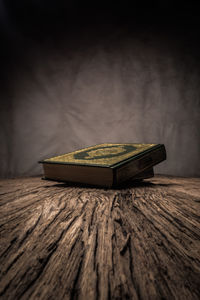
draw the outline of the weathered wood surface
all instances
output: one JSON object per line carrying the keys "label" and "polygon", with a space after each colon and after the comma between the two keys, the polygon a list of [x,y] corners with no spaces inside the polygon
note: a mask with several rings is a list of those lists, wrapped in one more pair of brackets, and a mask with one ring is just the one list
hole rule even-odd
{"label": "weathered wood surface", "polygon": [[200,299],[200,179],[190,178],[191,179],[157,176],[140,184],[126,186],[121,189],[100,189],[69,186],[61,183],[43,181],[39,178],[31,178],[7,180],[0,180],[0,299],[139,299]]}

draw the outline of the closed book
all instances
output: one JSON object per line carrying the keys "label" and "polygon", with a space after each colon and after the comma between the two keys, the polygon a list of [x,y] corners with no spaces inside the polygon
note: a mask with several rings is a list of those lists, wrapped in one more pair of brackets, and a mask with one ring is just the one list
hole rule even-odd
{"label": "closed book", "polygon": [[45,159],[39,162],[43,164],[44,174],[44,178],[54,180],[80,183],[100,186],[105,187],[115,187],[132,178],[141,176],[142,172],[150,170],[155,165],[166,159],[166,152],[164,144],[145,144],[127,143],[125,144],[100,144],[79,150],[54,157]]}

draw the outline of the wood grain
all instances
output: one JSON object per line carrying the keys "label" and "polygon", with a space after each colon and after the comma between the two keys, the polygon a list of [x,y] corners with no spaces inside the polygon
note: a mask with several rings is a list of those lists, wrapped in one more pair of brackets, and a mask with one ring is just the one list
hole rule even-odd
{"label": "wood grain", "polygon": [[200,299],[200,178],[180,178],[157,176],[138,184],[130,183],[120,189],[99,189],[88,187],[75,186],[42,180],[38,177],[0,181],[0,299],[154,299]]}

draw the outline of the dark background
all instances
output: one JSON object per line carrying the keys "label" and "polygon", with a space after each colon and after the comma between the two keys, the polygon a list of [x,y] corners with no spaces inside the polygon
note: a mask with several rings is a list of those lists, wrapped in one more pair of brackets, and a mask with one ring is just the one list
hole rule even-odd
{"label": "dark background", "polygon": [[113,142],[165,143],[169,159],[155,168],[157,173],[185,176],[200,176],[200,49],[200,11],[196,1],[180,2],[176,1],[132,1],[133,7],[125,1],[112,4],[97,1],[92,3],[71,1],[6,1],[0,0],[0,66],[0,177],[8,177],[40,174],[42,170],[37,161],[49,157],[61,154],[98,143]]}

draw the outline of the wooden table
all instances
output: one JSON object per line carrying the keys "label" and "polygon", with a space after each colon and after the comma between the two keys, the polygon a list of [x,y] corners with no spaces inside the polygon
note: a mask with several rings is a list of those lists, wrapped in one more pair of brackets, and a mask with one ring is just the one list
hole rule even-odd
{"label": "wooden table", "polygon": [[98,189],[89,187],[71,186],[65,184],[42,180],[37,177],[20,179],[0,180],[0,298],[5,299],[141,299],[200,299],[200,178],[181,178],[156,176],[137,185],[133,183],[118,189]]}

